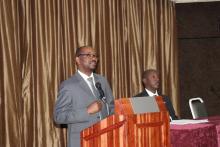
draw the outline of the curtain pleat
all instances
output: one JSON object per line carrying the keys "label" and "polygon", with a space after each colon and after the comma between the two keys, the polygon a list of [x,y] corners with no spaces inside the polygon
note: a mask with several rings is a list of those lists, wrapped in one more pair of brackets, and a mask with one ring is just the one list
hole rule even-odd
{"label": "curtain pleat", "polygon": [[0,99],[0,147],[62,147],[66,145],[66,128],[55,124],[53,120],[53,111],[59,85],[64,80],[71,76],[76,70],[74,59],[74,54],[77,47],[85,45],[90,45],[97,49],[99,56],[99,64],[96,72],[106,76],[112,88],[115,98],[127,97],[131,97],[142,90],[141,75],[144,70],[150,68],[158,69],[161,79],[161,89],[162,93],[170,96],[177,111],[179,111],[178,102],[179,94],[177,49],[176,42],[175,9],[175,4],[167,0],[77,0],[64,0],[60,1],[52,0],[0,0]]}

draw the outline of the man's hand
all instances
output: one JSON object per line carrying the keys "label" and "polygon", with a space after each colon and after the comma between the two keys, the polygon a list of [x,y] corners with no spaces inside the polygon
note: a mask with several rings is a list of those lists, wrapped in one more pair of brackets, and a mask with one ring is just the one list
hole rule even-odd
{"label": "man's hand", "polygon": [[92,114],[96,113],[100,111],[102,107],[102,102],[100,100],[96,100],[98,101],[95,101],[88,106],[87,109],[88,114]]}

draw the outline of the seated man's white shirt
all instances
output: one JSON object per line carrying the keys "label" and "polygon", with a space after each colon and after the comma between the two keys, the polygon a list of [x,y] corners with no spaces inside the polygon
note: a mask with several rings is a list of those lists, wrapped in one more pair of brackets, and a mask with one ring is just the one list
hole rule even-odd
{"label": "seated man's white shirt", "polygon": [[155,93],[151,92],[151,91],[145,88],[145,89],[149,96],[158,96],[158,94],[157,89]]}

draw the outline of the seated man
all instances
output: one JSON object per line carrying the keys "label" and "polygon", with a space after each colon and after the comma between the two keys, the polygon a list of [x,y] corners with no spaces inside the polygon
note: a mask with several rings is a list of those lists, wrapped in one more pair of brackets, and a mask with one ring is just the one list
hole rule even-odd
{"label": "seated man", "polygon": [[[142,92],[134,96],[135,97],[153,96],[158,96],[158,92],[157,90],[159,87],[159,80],[160,82],[159,78],[158,73],[157,71],[153,69],[149,69],[149,70],[144,71],[142,75],[142,81],[145,88]],[[172,104],[170,100],[167,96],[161,95],[169,112],[169,114],[173,121],[174,120],[179,118],[176,116],[175,111]]]}

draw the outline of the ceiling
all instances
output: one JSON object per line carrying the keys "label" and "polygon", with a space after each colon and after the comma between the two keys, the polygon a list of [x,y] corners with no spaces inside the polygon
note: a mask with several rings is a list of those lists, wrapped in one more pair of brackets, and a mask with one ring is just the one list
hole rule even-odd
{"label": "ceiling", "polygon": [[173,1],[176,3],[188,3],[201,2],[209,2],[220,1],[220,0],[170,0]]}

